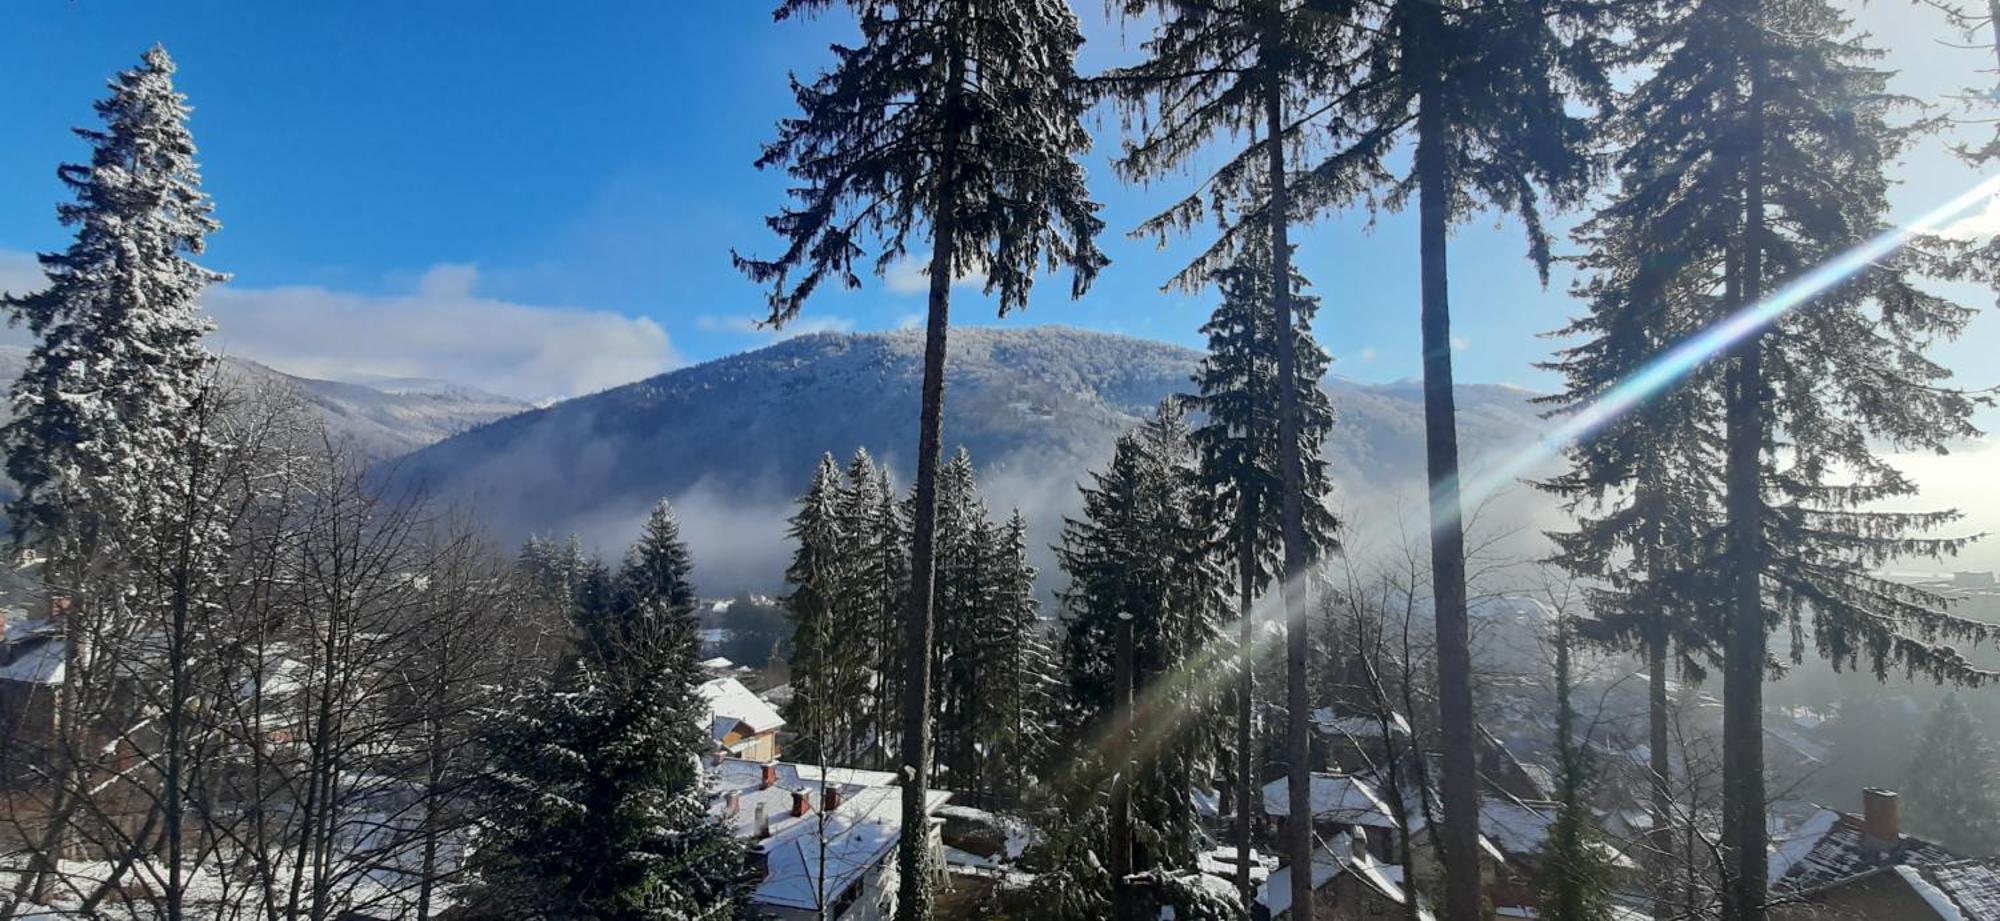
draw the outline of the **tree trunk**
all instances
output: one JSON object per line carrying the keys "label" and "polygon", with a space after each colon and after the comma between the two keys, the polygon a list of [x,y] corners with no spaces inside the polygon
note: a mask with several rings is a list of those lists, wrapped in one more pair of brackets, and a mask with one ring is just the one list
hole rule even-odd
{"label": "tree trunk", "polygon": [[903,722],[901,748],[903,795],[897,921],[929,921],[934,909],[926,800],[930,767],[933,618],[937,500],[936,480],[942,441],[942,414],[951,282],[955,272],[957,223],[954,181],[960,138],[959,111],[964,73],[963,55],[953,54],[945,102],[946,124],[933,209],[933,249],[930,267],[920,431],[912,527],[911,588],[905,623]]}
{"label": "tree trunk", "polygon": [[1301,595],[1306,592],[1307,551],[1303,523],[1303,471],[1299,448],[1300,418],[1293,311],[1290,292],[1291,256],[1288,237],[1289,201],[1284,149],[1284,111],[1279,71],[1274,61],[1281,23],[1274,3],[1265,36],[1267,77],[1264,95],[1270,199],[1269,224],[1272,252],[1272,288],[1277,374],[1281,529],[1284,563],[1279,588],[1286,615],[1286,663],[1288,718],[1286,739],[1287,783],[1290,807],[1286,830],[1288,858],[1294,869],[1291,875],[1293,921],[1310,921],[1312,914],[1311,860],[1314,851],[1310,809],[1299,806],[1310,802],[1310,778],[1307,605]]}
{"label": "tree trunk", "polygon": [[1653,824],[1649,835],[1654,881],[1654,916],[1667,917],[1673,913],[1677,880],[1673,857],[1675,844],[1671,826],[1673,811],[1667,683],[1668,647],[1666,612],[1656,611],[1646,639],[1649,695],[1650,796],[1649,813]]}
{"label": "tree trunk", "polygon": [[[1436,632],[1439,710],[1442,727],[1441,782],[1445,918],[1449,921],[1478,921],[1482,887],[1478,845],[1479,807],[1463,531],[1451,353],[1446,239],[1449,220],[1448,142],[1440,98],[1442,79],[1433,66],[1423,69],[1416,155],[1420,198],[1421,324],[1432,576]],[[1443,27],[1436,6],[1420,4],[1424,37],[1434,37]]]}
{"label": "tree trunk", "polygon": [[[1724,669],[1724,846],[1728,861],[1725,883],[1725,917],[1737,921],[1763,921],[1768,868],[1762,748],[1762,683],[1766,657],[1766,633],[1761,596],[1763,507],[1761,492],[1761,455],[1765,434],[1760,332],[1747,337],[1737,349],[1728,373],[1726,419],[1726,492],[1730,598]],[[1748,103],[1749,130],[1743,165],[1744,219],[1735,298],[1729,302],[1736,311],[1746,309],[1761,297],[1764,193],[1762,171],[1763,123],[1762,109],[1763,57],[1752,51]]]}
{"label": "tree trunk", "polygon": [[1236,690],[1236,735],[1237,757],[1234,835],[1238,857],[1235,880],[1247,916],[1256,896],[1250,863],[1253,816],[1261,812],[1261,800],[1258,796],[1253,747],[1254,665],[1255,632],[1252,616],[1258,578],[1256,533],[1259,511],[1254,497],[1246,492],[1239,506],[1238,574],[1239,588],[1238,611],[1239,672]]}
{"label": "tree trunk", "polygon": [[1113,780],[1109,830],[1110,839],[1108,859],[1112,881],[1113,914],[1115,921],[1140,921],[1127,880],[1134,871],[1134,844],[1131,821],[1131,790],[1137,765],[1135,761],[1135,648],[1133,616],[1128,612],[1119,612],[1116,633],[1114,688],[1114,719],[1117,726],[1117,769]]}

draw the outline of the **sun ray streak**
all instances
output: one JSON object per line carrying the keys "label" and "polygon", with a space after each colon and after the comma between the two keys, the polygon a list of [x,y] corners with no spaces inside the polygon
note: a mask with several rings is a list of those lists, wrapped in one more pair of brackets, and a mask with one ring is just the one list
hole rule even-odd
{"label": "sun ray streak", "polygon": [[1619,382],[1594,401],[1569,415],[1555,430],[1505,456],[1499,464],[1466,481],[1461,502],[1475,504],[1509,485],[1606,424],[1682,379],[1704,363],[1720,355],[1741,340],[1763,330],[1785,315],[1900,249],[1915,238],[1934,233],[1956,217],[2000,195],[2000,176],[1994,176],[1904,225],[1892,229],[1845,252],[1784,285],[1764,300],[1745,308],[1697,334]]}

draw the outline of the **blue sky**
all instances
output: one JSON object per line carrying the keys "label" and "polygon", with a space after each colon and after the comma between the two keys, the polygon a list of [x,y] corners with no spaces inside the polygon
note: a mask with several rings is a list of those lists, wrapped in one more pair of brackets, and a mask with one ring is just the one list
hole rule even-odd
{"label": "blue sky", "polygon": [[[779,204],[783,179],[750,166],[776,119],[792,111],[784,74],[821,68],[827,42],[848,36],[840,20],[772,23],[767,0],[698,3],[354,2],[335,4],[18,0],[0,20],[0,287],[28,284],[27,253],[66,242],[51,209],[62,196],[53,167],[85,153],[68,128],[87,123],[106,78],[160,40],[180,62],[179,84],[197,108],[193,126],[223,229],[206,260],[236,280],[212,301],[225,347],[299,373],[443,375],[536,399],[589,390],[762,344],[772,335],[747,328],[762,309],[762,293],[729,267],[729,247],[768,253],[775,245],[760,217]],[[1319,335],[1338,360],[1334,372],[1363,380],[1390,380],[1416,373],[1415,222],[1401,216],[1341,215],[1304,233],[1300,258],[1326,302]],[[1552,346],[1538,334],[1558,326],[1571,308],[1562,285],[1538,286],[1515,224],[1487,215],[1458,230],[1451,263],[1460,379],[1549,387],[1550,377],[1531,368]],[[1195,345],[1211,300],[1156,290],[1194,247],[1159,251],[1122,233],[1193,179],[1146,190],[1119,186],[1101,159],[1116,143],[1116,119],[1105,117],[1090,174],[1112,232],[1104,242],[1115,262],[1085,301],[1069,302],[1066,282],[1048,283],[1014,324],[1061,323]],[[1900,89],[1929,95],[1985,79],[1986,56],[1944,48],[1945,26],[1918,6],[1875,3],[1866,15],[1908,73]],[[879,282],[860,292],[824,292],[808,309],[802,329],[888,329],[911,321],[924,305],[915,285]],[[1911,213],[1976,181],[1936,143],[1911,158],[1898,209]],[[1086,1],[1086,70],[1129,57],[1132,42]],[[1987,317],[1948,354],[1970,374],[1987,371],[1971,359],[2000,345],[2000,323]],[[966,290],[955,312],[961,322],[994,323],[991,306]]]}

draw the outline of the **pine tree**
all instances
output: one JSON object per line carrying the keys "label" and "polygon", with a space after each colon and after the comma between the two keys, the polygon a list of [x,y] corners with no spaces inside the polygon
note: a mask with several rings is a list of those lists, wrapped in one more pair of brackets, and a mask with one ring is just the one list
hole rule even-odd
{"label": "pine tree", "polygon": [[1035,596],[1036,569],[1028,562],[1027,522],[1016,509],[1005,524],[991,531],[992,541],[986,549],[992,560],[986,568],[991,584],[988,613],[982,620],[983,694],[978,719],[978,731],[984,745],[982,776],[987,790],[1017,801],[1029,788],[1050,744],[1047,722],[1052,714],[1055,668],[1040,617],[1040,607]]}
{"label": "pine tree", "polygon": [[[1083,517],[1066,521],[1058,556],[1071,582],[1063,594],[1063,657],[1072,735],[1104,739],[1075,758],[1077,771],[1112,777],[1129,792],[1130,840],[1120,840],[1116,803],[1104,854],[1131,848],[1130,872],[1192,868],[1203,835],[1188,804],[1189,791],[1213,778],[1221,725],[1219,699],[1207,672],[1223,666],[1206,654],[1219,640],[1226,579],[1213,553],[1217,535],[1198,512],[1203,492],[1187,426],[1178,408],[1169,401],[1150,421],[1121,437],[1110,461],[1083,490]],[[1121,688],[1118,649],[1120,628],[1131,631],[1132,683]],[[1139,747],[1118,724],[1132,714],[1122,703],[1133,696],[1146,701],[1142,724],[1133,727]],[[1120,881],[1113,873],[1114,902],[1131,910]]]}
{"label": "pine tree", "polygon": [[697,695],[696,630],[686,552],[670,514],[659,508],[618,581],[652,588],[643,593],[621,591],[600,565],[588,567],[577,615],[579,632],[590,639],[576,668],[558,687],[545,688],[501,715],[489,735],[495,787],[491,808],[494,839],[480,853],[482,877],[512,914],[551,919],[657,921],[741,917],[749,891],[742,846],[709,812],[699,758],[708,745],[700,723],[706,707]]}
{"label": "pine tree", "polygon": [[884,631],[884,615],[895,613],[891,606],[899,591],[884,575],[901,569],[890,565],[890,557],[904,553],[901,543],[890,545],[891,554],[877,553],[883,525],[878,519],[884,507],[886,480],[866,450],[859,448],[846,469],[837,508],[841,538],[840,551],[844,581],[842,596],[843,621],[851,636],[857,673],[857,699],[852,703],[850,765],[885,765],[887,728],[895,719],[894,698],[889,696],[884,669],[893,659],[885,644],[893,642],[894,630]]}
{"label": "pine tree", "polygon": [[[1247,234],[1236,261],[1212,276],[1223,300],[1202,331],[1209,339],[1209,351],[1195,377],[1198,393],[1187,401],[1205,420],[1191,435],[1200,457],[1202,482],[1213,492],[1203,513],[1212,520],[1229,522],[1227,539],[1234,554],[1239,652],[1236,697],[1235,839],[1238,851],[1236,883],[1245,902],[1255,897],[1250,875],[1252,803],[1259,800],[1253,727],[1253,605],[1260,591],[1276,573],[1282,537],[1282,477],[1276,420],[1276,309],[1270,290],[1268,236]],[[1306,529],[1313,559],[1334,547],[1335,520],[1325,504],[1331,489],[1320,448],[1334,421],[1330,400],[1317,384],[1331,361],[1311,338],[1310,325],[1318,300],[1304,293],[1305,280],[1294,271],[1291,298],[1297,320],[1294,334],[1297,398],[1303,416],[1297,449],[1304,462]]]}
{"label": "pine tree", "polygon": [[625,594],[624,603],[637,609],[656,604],[678,613],[690,615],[698,600],[691,579],[693,565],[691,556],[679,532],[679,528],[670,503],[662,498],[651,511],[619,574],[620,590]]}
{"label": "pine tree", "polygon": [[[1550,535],[1558,548],[1551,561],[1576,576],[1596,581],[1588,601],[1595,617],[1580,626],[1586,639],[1618,649],[1639,649],[1648,666],[1651,842],[1648,848],[1658,913],[1675,904],[1674,806],[1668,690],[1670,661],[1697,680],[1719,653],[1721,633],[1713,603],[1712,536],[1721,531],[1723,497],[1721,444],[1714,426],[1721,409],[1710,366],[1682,384],[1604,422],[1568,450],[1571,469],[1538,485],[1560,498],[1576,522],[1575,530]],[[1678,129],[1662,119],[1661,106],[1679,102],[1661,88],[1673,78],[1656,75],[1632,91],[1603,125],[1604,137],[1622,146],[1615,156],[1619,185],[1608,202],[1575,233],[1587,278],[1575,288],[1587,311],[1556,334],[1584,340],[1561,350],[1547,367],[1565,375],[1566,389],[1541,401],[1561,413],[1579,412],[1698,333],[1717,308],[1704,260],[1715,254],[1730,225],[1721,208],[1682,201],[1674,192],[1684,176],[1663,136]],[[1641,42],[1631,54],[1635,65],[1653,64],[1657,50]]]}
{"label": "pine tree", "polygon": [[[1950,440],[1970,434],[1967,397],[1942,385],[1948,373],[1923,355],[1930,340],[1956,335],[1967,311],[1919,289],[1914,276],[1931,261],[1920,247],[1878,262],[1784,316],[1739,338],[1724,360],[1694,373],[1670,411],[1698,414],[1723,462],[1721,535],[1692,543],[1701,567],[1722,577],[1712,594],[1724,635],[1724,780],[1725,910],[1730,919],[1763,918],[1766,886],[1761,689],[1769,661],[1767,630],[1786,620],[1838,667],[1900,668],[1941,680],[1980,683],[1988,679],[1945,642],[1989,636],[1991,629],[1946,615],[1929,593],[1876,578],[1869,572],[1895,556],[1950,554],[1962,542],[1925,536],[1952,514],[1877,512],[1870,505],[1914,492],[1913,484],[1874,453],[1879,440],[1909,449],[1942,450]],[[1822,0],[1715,0],[1680,7],[1639,25],[1637,43],[1657,64],[1627,104],[1628,209],[1611,229],[1634,234],[1633,251],[1658,253],[1656,302],[1670,315],[1654,332],[1710,327],[1887,228],[1885,167],[1912,136],[1886,120],[1885,75],[1867,66],[1874,53],[1849,37],[1847,20]],[[1715,487],[1686,476],[1667,479],[1692,509]],[[1688,321],[1670,316],[1680,309],[1699,311]]]}
{"label": "pine tree", "polygon": [[180,418],[193,411],[216,359],[200,344],[211,325],[196,312],[201,291],[225,278],[190,261],[219,224],[212,218],[212,202],[201,190],[185,97],[173,87],[174,61],[156,44],[137,67],[111,80],[111,95],[94,106],[105,128],[76,131],[93,149],[90,163],[63,165],[57,174],[77,199],[57,207],[61,223],[77,228],[70,248],[38,257],[50,285],[37,293],[4,299],[4,305],[38,340],[12,390],[13,419],[0,429],[0,444],[20,493],[8,509],[17,535],[45,549],[57,560],[85,558],[115,544],[162,510],[159,483],[169,482]]}
{"label": "pine tree", "polygon": [[990,691],[981,681],[983,620],[990,612],[989,544],[991,540],[988,511],[977,491],[973,463],[963,448],[941,469],[938,480],[935,583],[936,639],[931,669],[937,687],[933,712],[936,742],[936,771],[943,786],[983,791],[978,715],[982,697]]}
{"label": "pine tree", "polygon": [[[943,379],[951,283],[961,274],[982,276],[1001,313],[1025,306],[1037,270],[1067,266],[1074,272],[1072,296],[1080,296],[1106,260],[1093,242],[1101,226],[1076,159],[1091,143],[1080,121],[1085,102],[1074,90],[1074,61],[1083,36],[1068,5],[1042,0],[846,0],[863,33],[859,46],[835,46],[836,66],[808,83],[792,81],[801,116],[785,120],[758,165],[783,168],[801,184],[790,192],[797,204],[768,219],[788,248],[776,260],[734,258],[751,279],[772,285],[770,323],[788,323],[828,275],[850,288],[861,284],[854,264],[867,258],[861,244],[870,235],[882,241],[873,265],[879,273],[909,253],[909,236],[929,228],[929,292],[906,633],[902,645],[907,671],[901,739],[905,828],[924,828],[929,767],[930,680],[937,472],[942,446]],[[902,837],[898,918],[925,921],[933,911],[928,854],[919,834]],[[785,0],[776,13],[782,19],[824,10],[835,0]]]}
{"label": "pine tree", "polygon": [[[1328,63],[1354,62],[1333,105],[1334,151],[1299,177],[1291,210],[1302,215],[1373,198],[1385,186],[1381,204],[1402,208],[1414,195],[1418,212],[1426,455],[1429,490],[1432,592],[1437,634],[1445,885],[1444,918],[1471,921],[1479,916],[1481,883],[1477,869],[1478,799],[1460,474],[1455,418],[1446,241],[1453,222],[1488,209],[1517,214],[1527,231],[1529,255],[1545,282],[1553,256],[1542,208],[1574,205],[1587,193],[1594,166],[1586,153],[1591,127],[1576,103],[1601,103],[1609,90],[1600,60],[1612,4],[1565,4],[1536,0],[1394,0],[1354,24],[1344,56]],[[1415,149],[1408,173],[1391,175],[1384,157],[1408,139]]]}
{"label": "pine tree", "polygon": [[[164,838],[163,916],[181,919],[187,887],[186,818],[198,763],[191,759],[196,674],[212,650],[208,612],[227,535],[221,499],[223,405],[215,382],[216,360],[201,342],[212,326],[197,312],[200,293],[225,277],[193,263],[218,225],[201,184],[186,99],[174,87],[175,62],[156,44],[136,67],[111,79],[109,96],[94,105],[104,127],[76,131],[92,148],[88,164],[63,164],[56,173],[75,199],[57,207],[58,218],[76,232],[68,249],[38,257],[49,286],[33,294],[0,297],[0,304],[36,338],[21,375],[11,384],[11,419],[0,430],[0,447],[18,491],[7,508],[16,542],[46,554],[42,583],[65,607],[64,679],[60,694],[65,710],[110,740],[124,736],[125,703],[93,711],[95,701],[157,700],[158,749],[145,757],[160,773],[156,797]],[[119,746],[65,745],[49,767],[57,789],[37,856],[52,854],[75,812],[109,786],[93,777]],[[40,863],[16,886],[15,902],[36,884]]]}
{"label": "pine tree", "polygon": [[902,625],[909,587],[909,532],[907,517],[885,470],[878,473],[877,504],[865,542],[870,563],[864,569],[876,587],[872,595],[876,606],[868,615],[868,632],[875,655],[876,684],[874,747],[877,764],[885,768],[893,764],[899,747],[901,706],[906,683]]}
{"label": "pine tree", "polygon": [[796,733],[792,754],[803,760],[825,759],[835,764],[848,764],[856,752],[854,714],[866,691],[867,648],[858,613],[851,605],[852,538],[842,527],[843,478],[840,469],[829,455],[823,457],[790,527],[796,548],[785,578],[791,590],[782,601],[793,622],[792,684],[793,694],[786,717]]}
{"label": "pine tree", "polygon": [[2000,850],[2000,754],[1982,734],[1956,694],[1948,695],[1926,722],[1920,744],[1909,768],[1908,815],[1911,827],[1964,855],[1984,855]]}
{"label": "pine tree", "polygon": [[1576,630],[1571,613],[1558,611],[1552,639],[1557,710],[1556,719],[1559,810],[1544,847],[1538,882],[1538,917],[1554,921],[1608,921],[1613,915],[1613,869],[1586,799],[1594,772],[1575,726],[1573,654],[1576,643]]}
{"label": "pine tree", "polygon": [[[1269,274],[1266,286],[1274,314],[1271,361],[1276,378],[1277,505],[1283,564],[1279,585],[1287,611],[1286,698],[1290,714],[1286,742],[1289,790],[1296,800],[1305,801],[1309,787],[1308,658],[1306,571],[1314,558],[1309,531],[1308,457],[1301,447],[1312,422],[1298,395],[1316,389],[1318,378],[1297,364],[1303,352],[1296,346],[1289,228],[1302,213],[1293,197],[1295,170],[1286,161],[1315,144],[1325,129],[1326,100],[1340,92],[1353,63],[1345,60],[1350,4],[1278,0],[1125,0],[1112,6],[1131,18],[1157,21],[1144,62],[1106,74],[1101,81],[1141,132],[1114,165],[1125,179],[1146,182],[1185,168],[1196,154],[1246,128],[1252,144],[1233,153],[1195,192],[1143,224],[1137,233],[1161,238],[1190,229],[1203,216],[1214,216],[1225,228],[1220,238],[1176,277],[1173,284],[1194,288],[1231,260],[1244,230],[1264,236]],[[1286,852],[1295,866],[1310,866],[1313,848],[1310,823],[1297,820],[1286,832]],[[1310,874],[1294,872],[1292,900],[1299,921],[1308,921],[1311,910]]]}

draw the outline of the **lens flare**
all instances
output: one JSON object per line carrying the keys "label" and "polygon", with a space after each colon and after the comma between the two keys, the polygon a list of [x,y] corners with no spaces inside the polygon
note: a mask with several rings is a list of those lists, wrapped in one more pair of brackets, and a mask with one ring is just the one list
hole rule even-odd
{"label": "lens flare", "polygon": [[1994,176],[1906,224],[1886,232],[1847,251],[1790,282],[1765,299],[1746,308],[1701,332],[1622,380],[1594,402],[1573,413],[1552,432],[1508,456],[1501,464],[1467,481],[1461,502],[1473,505],[1503,488],[1613,419],[1629,411],[1649,397],[1679,381],[1703,363],[1723,353],[1743,339],[1767,328],[1778,319],[1899,249],[1913,239],[1936,232],[1950,220],[2000,194],[2000,176]]}

